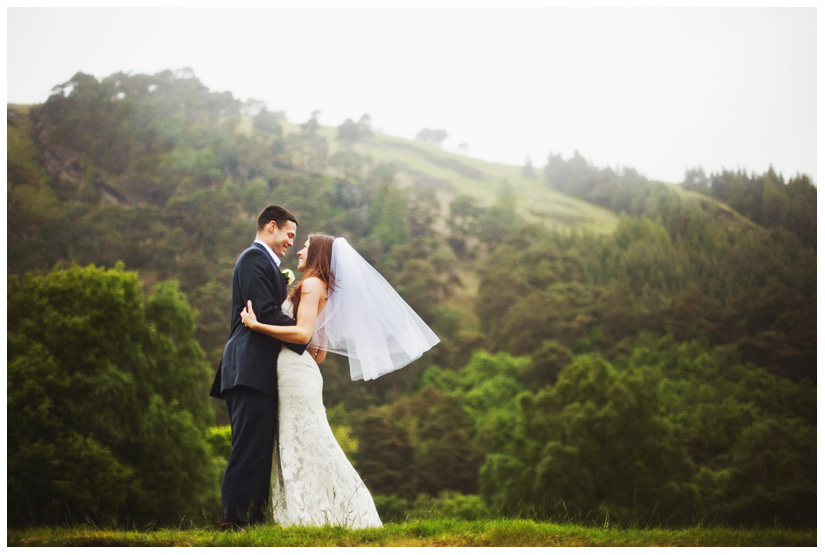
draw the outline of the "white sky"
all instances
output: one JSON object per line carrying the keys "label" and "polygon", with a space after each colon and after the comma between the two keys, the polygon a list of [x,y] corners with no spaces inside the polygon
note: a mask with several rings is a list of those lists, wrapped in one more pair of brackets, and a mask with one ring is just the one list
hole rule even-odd
{"label": "white sky", "polygon": [[285,111],[289,121],[303,122],[318,108],[322,125],[336,125],[369,112],[376,130],[410,139],[424,127],[448,131],[447,150],[467,142],[469,156],[520,165],[530,156],[535,167],[543,166],[550,152],[569,158],[576,149],[596,166],[631,167],[650,178],[680,183],[687,168],[702,166],[708,174],[725,169],[762,173],[771,165],[787,179],[804,172],[816,182],[817,96],[817,13],[815,8],[658,8],[453,8],[445,9],[405,8],[187,8],[8,8],[7,102],[27,104],[45,102],[52,88],[81,71],[101,78],[119,71],[150,74],[188,66],[211,91],[230,91],[237,99],[261,99],[274,111]]}

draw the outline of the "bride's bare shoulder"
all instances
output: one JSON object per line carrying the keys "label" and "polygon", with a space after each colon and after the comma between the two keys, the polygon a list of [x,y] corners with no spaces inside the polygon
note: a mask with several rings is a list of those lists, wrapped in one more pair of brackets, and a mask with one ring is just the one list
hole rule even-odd
{"label": "bride's bare shoulder", "polygon": [[323,296],[325,296],[327,291],[327,286],[325,282],[318,277],[313,276],[305,278],[302,282],[302,295],[318,292]]}

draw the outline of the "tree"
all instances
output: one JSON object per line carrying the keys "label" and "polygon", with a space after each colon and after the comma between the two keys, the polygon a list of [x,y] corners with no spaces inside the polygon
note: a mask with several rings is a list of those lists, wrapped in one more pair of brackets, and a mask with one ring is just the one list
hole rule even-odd
{"label": "tree", "polygon": [[317,118],[321,115],[319,110],[314,110],[311,114],[311,116],[309,120],[301,125],[301,133],[305,135],[311,136],[316,134],[320,126]]}
{"label": "tree", "polygon": [[686,170],[684,179],[681,186],[686,190],[692,191],[708,195],[710,183],[703,170],[701,167],[697,167],[697,168]]}
{"label": "tree", "polygon": [[369,114],[364,114],[356,124],[352,119],[347,118],[342,125],[338,127],[337,136],[337,140],[350,146],[354,144],[368,139],[372,137],[372,131],[371,127],[372,123]]}
{"label": "tree", "polygon": [[519,223],[517,219],[516,205],[517,195],[511,184],[505,182],[500,187],[493,204],[479,220],[479,239],[488,245],[500,243],[506,237],[516,232],[519,227]]}
{"label": "tree", "polygon": [[484,211],[473,197],[463,194],[454,197],[450,202],[448,223],[450,234],[448,242],[458,256],[471,258],[475,256],[480,229],[481,221]]}
{"label": "tree", "polygon": [[602,522],[688,522],[699,506],[699,493],[694,478],[694,470],[681,442],[681,435],[665,418],[659,394],[660,375],[650,369],[632,369],[618,374],[608,362],[596,357],[581,357],[565,369],[553,389],[545,389],[534,397],[524,393],[520,398],[520,416],[512,433],[511,443],[504,452],[489,456],[481,472],[482,494],[487,504],[502,505],[509,514],[530,514],[531,510],[543,517],[566,518],[576,515]]}
{"label": "tree", "polygon": [[428,368],[421,381],[423,387],[431,386],[437,391],[447,393],[461,400],[461,404],[472,425],[472,439],[478,453],[485,453],[493,451],[508,441],[511,432],[509,428],[517,409],[517,397],[525,391],[518,377],[525,372],[530,363],[529,357],[514,357],[506,353],[491,354],[481,350],[474,352],[465,366],[457,370],[444,369],[437,367]]}
{"label": "tree", "polygon": [[373,133],[372,128],[372,120],[370,114],[364,113],[358,121],[357,125],[359,132],[359,140],[366,140],[372,137]]}
{"label": "tree", "polygon": [[520,378],[531,391],[536,392],[544,387],[554,385],[561,371],[572,362],[572,355],[569,350],[555,340],[545,340],[537,350],[531,354],[531,365],[521,373]]}
{"label": "tree", "polygon": [[384,249],[388,250],[394,245],[404,244],[409,240],[411,232],[409,218],[407,212],[407,204],[408,192],[391,183],[385,183],[378,186],[377,190],[373,197],[368,217],[368,221],[373,236],[379,240]]}
{"label": "tree", "polygon": [[74,266],[44,275],[9,276],[9,374],[8,378],[9,438],[8,445],[10,522],[16,525],[81,521],[85,518],[112,518],[129,521],[172,523],[207,512],[213,515],[218,509],[217,474],[207,443],[208,428],[214,418],[206,395],[211,372],[194,337],[196,316],[174,282],[159,283],[145,299],[136,274],[125,272],[121,265],[110,270]]}
{"label": "tree", "polygon": [[816,480],[816,430],[797,420],[770,418],[758,421],[742,433],[733,448],[732,468],[719,479],[718,489],[712,493],[713,505],[710,511],[728,523],[764,526],[780,525],[798,527],[814,527],[816,523],[817,491]]}
{"label": "tree", "polygon": [[419,238],[434,235],[434,226],[439,217],[440,205],[434,189],[423,184],[419,184],[413,187],[408,200],[410,228],[411,237]]}
{"label": "tree", "polygon": [[360,475],[365,477],[365,483],[372,493],[405,496],[410,495],[414,489],[414,449],[407,431],[394,420],[390,418],[380,409],[370,409],[359,418],[355,430],[359,447],[356,457],[356,466]]}
{"label": "tree", "polygon": [[273,134],[279,138],[282,134],[282,128],[280,124],[280,120],[283,119],[283,113],[278,113],[270,112],[264,107],[253,119],[255,129],[268,133]]}
{"label": "tree", "polygon": [[530,292],[517,299],[508,311],[500,319],[501,327],[494,336],[497,345],[513,353],[532,352],[540,348],[546,338],[553,338],[570,349],[576,347],[577,342],[586,340],[597,321],[596,307],[599,294],[599,288],[585,286],[576,282],[551,284],[543,291]]}
{"label": "tree", "polygon": [[405,261],[401,270],[393,281],[400,295],[416,312],[420,317],[426,321],[432,322],[440,304],[446,296],[446,286],[444,282],[444,278],[433,271],[433,267],[427,261],[413,258]]}
{"label": "tree", "polygon": [[537,176],[533,167],[532,161],[528,156],[522,168],[522,175],[529,179],[533,179]]}
{"label": "tree", "polygon": [[418,435],[418,452],[416,460],[416,467],[419,478],[420,492],[436,495],[443,491],[454,491],[468,494],[476,492],[478,471],[480,464],[479,458],[472,445],[469,424],[459,398],[443,395],[437,402],[430,405],[419,422]]}
{"label": "tree", "polygon": [[359,141],[360,137],[360,131],[358,126],[352,119],[348,118],[337,128],[337,140],[350,145]]}
{"label": "tree", "polygon": [[418,132],[415,138],[415,140],[441,148],[442,143],[446,139],[448,135],[446,131],[438,129],[439,130],[431,130],[425,128]]}
{"label": "tree", "polygon": [[328,160],[328,164],[337,170],[340,178],[345,181],[356,182],[361,172],[361,169],[364,162],[363,158],[353,151],[349,149],[336,151]]}

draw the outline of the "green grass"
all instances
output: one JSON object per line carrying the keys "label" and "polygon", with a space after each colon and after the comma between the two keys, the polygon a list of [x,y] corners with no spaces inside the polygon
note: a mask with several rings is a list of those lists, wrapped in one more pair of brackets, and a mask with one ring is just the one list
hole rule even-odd
{"label": "green grass", "polygon": [[91,527],[41,528],[8,531],[8,545],[13,547],[34,546],[104,546],[117,547],[140,546],[307,546],[317,547],[346,546],[620,546],[628,547],[649,546],[759,546],[764,547],[787,546],[816,546],[816,530],[798,531],[782,529],[737,530],[724,528],[638,529],[601,528],[523,520],[462,521],[450,519],[411,521],[403,524],[390,523],[379,529],[350,530],[339,527],[303,527],[255,526],[239,532],[221,532],[214,529],[193,528],[129,531]]}

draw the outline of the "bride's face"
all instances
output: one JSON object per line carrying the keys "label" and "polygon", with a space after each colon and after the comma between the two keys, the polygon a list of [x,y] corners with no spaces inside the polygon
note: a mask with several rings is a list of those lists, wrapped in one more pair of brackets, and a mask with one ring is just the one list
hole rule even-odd
{"label": "bride's face", "polygon": [[303,248],[297,253],[298,260],[298,268],[297,266],[298,271],[304,272],[306,267],[306,260],[308,252],[309,244],[309,238],[305,243]]}

